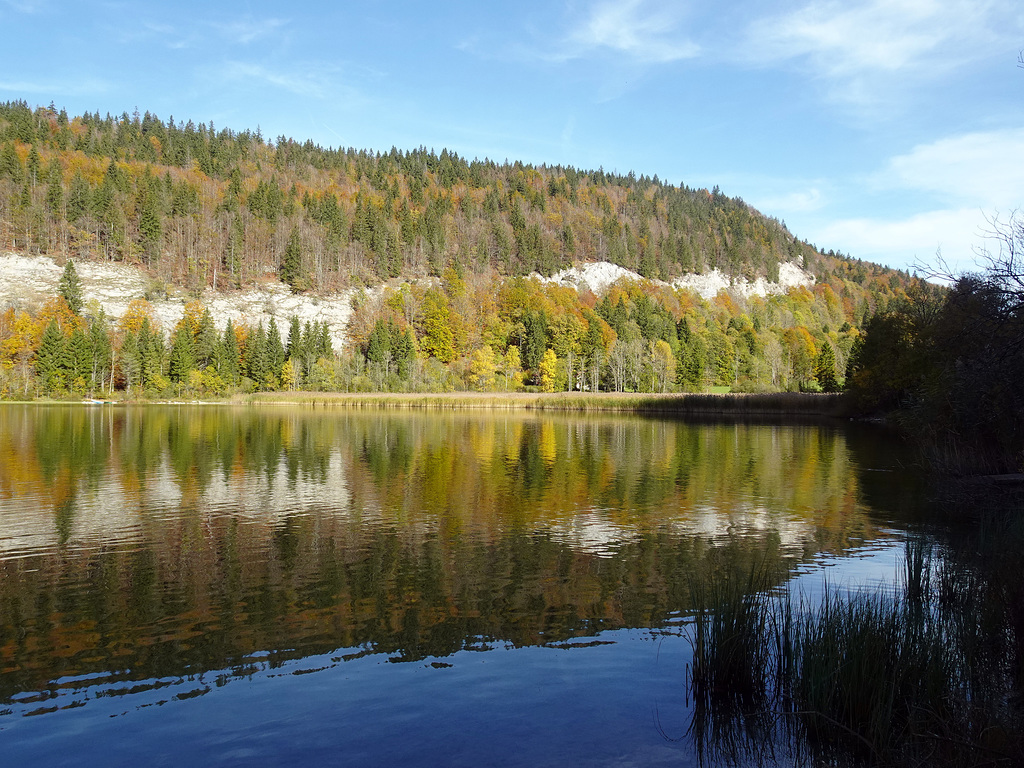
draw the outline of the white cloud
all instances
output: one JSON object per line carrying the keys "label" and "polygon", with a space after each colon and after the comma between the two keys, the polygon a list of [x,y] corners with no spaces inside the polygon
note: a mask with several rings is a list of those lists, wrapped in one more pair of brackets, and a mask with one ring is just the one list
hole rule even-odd
{"label": "white cloud", "polygon": [[835,82],[834,96],[848,101],[865,102],[874,100],[879,93],[914,78],[936,78],[966,62],[987,55],[999,44],[1012,42],[1024,27],[1024,15],[1011,0],[858,0],[850,2],[814,0],[793,12],[759,19],[748,29],[748,49],[754,60],[766,65],[793,60],[803,62],[814,75]]}
{"label": "white cloud", "polygon": [[[1019,170],[1024,164],[1024,129],[1006,129],[953,136],[916,146],[907,153],[891,158],[882,170],[868,177],[867,185],[875,191],[906,196],[908,201],[917,201],[918,212],[901,218],[888,217],[883,213],[857,218],[841,218],[820,226],[810,226],[815,242],[826,248],[837,248],[856,257],[902,267],[918,264],[934,264],[938,250],[956,271],[975,269],[975,253],[988,246],[985,233],[990,230],[989,217],[1024,206],[1024,179]],[[924,211],[929,195],[935,207]]]}
{"label": "white cloud", "polygon": [[985,214],[977,208],[963,208],[924,212],[903,219],[889,220],[874,218],[860,218],[835,221],[819,229],[814,239],[822,247],[837,248],[858,258],[902,268],[912,267],[916,264],[935,265],[938,252],[956,270],[972,269],[976,249],[984,247]]}
{"label": "white cloud", "polygon": [[796,213],[805,213],[819,210],[826,205],[825,197],[817,187],[799,190],[779,195],[760,196],[750,201],[756,208],[767,215],[784,218],[787,214]]}
{"label": "white cloud", "polygon": [[602,50],[616,52],[643,63],[665,63],[697,56],[701,50],[697,44],[685,38],[677,32],[679,21],[678,15],[665,7],[640,0],[620,0],[620,2],[603,2],[594,6],[588,17],[567,37],[561,59],[577,58]]}
{"label": "white cloud", "polygon": [[986,208],[1013,208],[1024,205],[1024,175],[1020,172],[1024,165],[1024,129],[1008,129],[999,131],[979,132],[945,138],[915,147],[909,153],[893,158],[884,173],[876,177],[875,183],[935,193],[946,200]]}

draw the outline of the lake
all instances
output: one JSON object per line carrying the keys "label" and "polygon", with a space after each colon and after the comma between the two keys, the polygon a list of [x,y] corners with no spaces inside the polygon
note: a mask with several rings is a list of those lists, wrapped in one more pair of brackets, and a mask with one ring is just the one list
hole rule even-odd
{"label": "lake", "polygon": [[778,584],[814,594],[824,581],[853,587],[893,582],[922,489],[899,442],[888,431],[863,425],[701,423],[633,416],[536,415],[528,412],[325,410],[289,407],[0,405],[0,751],[8,765],[465,765],[695,765],[686,692],[687,636],[695,579],[768,565]]}

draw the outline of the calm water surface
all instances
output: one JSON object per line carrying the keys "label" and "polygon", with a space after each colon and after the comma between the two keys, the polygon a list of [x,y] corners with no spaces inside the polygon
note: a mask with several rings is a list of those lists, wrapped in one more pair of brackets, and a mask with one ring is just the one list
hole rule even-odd
{"label": "calm water surface", "polygon": [[346,765],[680,765],[697,761],[686,738],[686,636],[693,579],[766,563],[786,582],[814,591],[827,571],[830,583],[871,584],[894,579],[905,529],[919,490],[890,434],[862,428],[689,423],[634,417],[586,417],[462,412],[441,414],[277,408],[0,406],[0,750],[6,765],[266,765],[333,764]]}

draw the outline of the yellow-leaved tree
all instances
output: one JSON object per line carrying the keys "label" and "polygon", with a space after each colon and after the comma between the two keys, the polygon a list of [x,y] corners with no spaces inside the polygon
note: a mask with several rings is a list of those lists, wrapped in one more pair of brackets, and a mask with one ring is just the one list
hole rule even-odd
{"label": "yellow-leaved tree", "polygon": [[473,351],[470,366],[470,377],[472,386],[477,390],[484,391],[493,390],[495,381],[496,363],[493,349],[486,345]]}
{"label": "yellow-leaved tree", "polygon": [[554,392],[558,360],[556,354],[552,349],[548,348],[545,353],[542,359],[539,367],[541,390],[544,392]]}

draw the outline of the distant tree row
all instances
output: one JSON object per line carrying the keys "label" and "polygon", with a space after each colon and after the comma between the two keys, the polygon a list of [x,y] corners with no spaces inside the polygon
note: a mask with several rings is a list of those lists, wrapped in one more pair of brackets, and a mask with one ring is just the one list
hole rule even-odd
{"label": "distant tree row", "polygon": [[[200,396],[261,390],[422,391],[469,389],[489,391],[540,390],[644,392],[703,391],[716,386],[736,391],[837,390],[843,385],[849,361],[862,346],[857,320],[868,310],[824,284],[764,298],[743,299],[725,292],[708,302],[691,292],[646,281],[619,281],[602,297],[533,278],[490,278],[447,268],[439,281],[403,284],[356,295],[345,348],[335,351],[326,325],[292,318],[284,335],[273,318],[265,325],[228,324],[217,329],[210,313],[199,301],[190,302],[174,329],[160,329],[148,301],[136,299],[115,323],[94,302],[86,305],[73,261],[68,261],[56,295],[37,312],[9,308],[0,315],[0,396],[11,398],[56,395]],[[899,291],[877,299],[888,308],[879,318],[889,317],[912,298]],[[938,294],[920,282],[909,296]]]}

